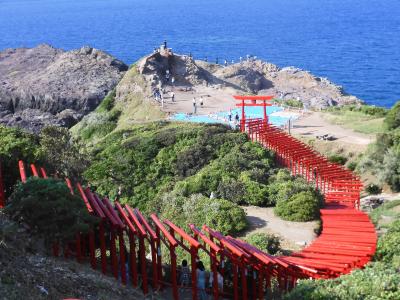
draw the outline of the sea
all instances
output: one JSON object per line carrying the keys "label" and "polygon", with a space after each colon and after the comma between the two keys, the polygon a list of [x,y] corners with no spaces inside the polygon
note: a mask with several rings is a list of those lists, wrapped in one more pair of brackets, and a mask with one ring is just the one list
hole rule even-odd
{"label": "sea", "polygon": [[240,57],[252,55],[282,67],[293,66],[309,71],[343,86],[347,93],[355,95],[369,104],[390,107],[400,98],[400,0],[206,0],[0,0],[0,50],[7,48],[32,47],[42,43],[69,50],[87,45],[101,49],[130,64],[150,52],[165,40],[174,52],[193,55],[195,59],[207,59],[211,61],[238,61]]}

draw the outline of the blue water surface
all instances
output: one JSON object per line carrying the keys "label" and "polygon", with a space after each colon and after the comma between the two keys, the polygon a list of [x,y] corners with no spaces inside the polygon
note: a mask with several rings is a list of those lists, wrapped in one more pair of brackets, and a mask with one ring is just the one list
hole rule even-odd
{"label": "blue water surface", "polygon": [[[181,113],[174,114],[171,118],[172,120],[184,122],[205,123],[217,123],[228,124],[234,127],[235,125],[234,118],[237,113],[241,119],[241,108],[231,109],[232,116],[232,120],[233,121],[229,122],[228,117],[229,111],[214,113],[216,114],[204,115],[197,115]],[[288,117],[284,117],[271,115],[275,112],[283,111],[283,108],[276,106],[267,107],[267,113],[269,122],[275,125],[280,126],[286,125],[289,119]],[[256,118],[263,118],[264,113],[262,107],[245,107],[245,115],[247,119]]]}
{"label": "blue water surface", "polygon": [[31,47],[41,43],[47,43],[66,49],[78,48],[84,45],[90,45],[107,51],[128,63],[132,63],[142,56],[150,52],[165,39],[176,52],[193,54],[195,58],[238,60],[240,56],[252,54],[281,66],[291,65],[309,70],[317,75],[327,77],[333,81],[344,86],[346,91],[372,104],[390,106],[400,98],[400,0],[394,0],[250,0],[158,0],[0,0],[0,49],[25,46]]}

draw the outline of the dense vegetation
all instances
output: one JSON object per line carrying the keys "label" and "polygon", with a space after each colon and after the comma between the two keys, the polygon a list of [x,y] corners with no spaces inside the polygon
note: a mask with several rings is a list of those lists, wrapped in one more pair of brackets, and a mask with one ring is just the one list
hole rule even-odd
{"label": "dense vegetation", "polygon": [[55,179],[45,179],[30,177],[25,184],[18,184],[10,198],[6,207],[5,212],[16,221],[21,222],[28,226],[34,234],[40,236],[48,243],[55,241],[68,241],[72,239],[77,232],[88,233],[90,226],[97,220],[88,213],[83,201],[78,197],[71,194],[64,181]]}
{"label": "dense vegetation", "polygon": [[[0,161],[2,165],[4,179],[4,183],[7,188],[6,193],[10,195],[13,187],[17,182],[19,178],[18,160],[22,160],[27,163],[36,162],[43,166],[52,174],[57,171],[62,175],[72,179],[76,179],[80,178],[83,171],[88,166],[89,160],[88,156],[84,153],[84,147],[72,138],[68,130],[64,128],[56,127],[50,127],[44,128],[39,136],[36,136],[16,128],[11,128],[0,126]],[[29,175],[30,170],[26,167],[26,171]]]}
{"label": "dense vegetation", "polygon": [[[258,144],[250,142],[245,134],[234,131],[223,125],[204,125],[157,122],[144,125],[133,126],[130,130],[116,131],[108,135],[93,147],[93,162],[85,173],[85,177],[100,194],[108,195],[114,199],[121,190],[121,200],[147,212],[157,211],[162,216],[172,218],[180,225],[186,225],[189,221],[201,225],[205,223],[225,233],[235,233],[244,228],[246,224],[243,211],[238,205],[273,206],[279,202],[282,208],[278,211],[283,218],[303,221],[315,218],[319,207],[320,198],[306,182],[300,178],[294,178],[286,171],[278,170],[274,164],[273,154]],[[308,212],[301,211],[294,215],[292,201],[307,203],[303,206],[312,211]],[[308,192],[305,197],[296,198],[292,197],[301,192]]]}
{"label": "dense vegetation", "polygon": [[[376,253],[374,261],[368,264],[364,270],[354,270],[351,274],[342,276],[333,280],[301,280],[297,287],[290,293],[284,297],[288,300],[324,300],[371,299],[400,299],[400,231],[400,220],[398,214],[391,213],[390,216],[396,219],[388,227],[388,231],[379,239]],[[386,204],[374,210],[371,214],[376,225],[383,214],[387,215],[388,209],[398,206],[400,203],[398,200]]]}
{"label": "dense vegetation", "polygon": [[357,165],[357,171],[361,173],[368,171],[370,171],[377,176],[381,184],[387,184],[395,191],[400,191],[400,120],[400,101],[388,112],[384,122],[386,131],[377,135],[376,142],[370,145],[365,154]]}
{"label": "dense vegetation", "polygon": [[35,154],[38,148],[38,141],[36,137],[21,130],[0,126],[0,161],[3,172],[4,184],[6,188],[6,194],[11,195],[11,190],[19,177],[18,160],[33,161],[37,158]]}

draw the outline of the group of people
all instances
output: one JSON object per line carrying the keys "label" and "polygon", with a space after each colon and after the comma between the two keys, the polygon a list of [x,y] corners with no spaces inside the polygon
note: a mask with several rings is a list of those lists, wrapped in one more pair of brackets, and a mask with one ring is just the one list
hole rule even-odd
{"label": "group of people", "polygon": [[[192,101],[193,107],[193,114],[196,114],[197,112],[197,99],[194,97]],[[204,103],[203,97],[201,96],[199,100],[200,106],[201,107],[203,107]]]}
{"label": "group of people", "polygon": [[[163,107],[164,101],[164,92],[160,89],[154,89],[153,94],[154,99],[158,102],[161,102]],[[172,102],[175,102],[175,93],[172,91],[171,90],[169,94]]]}
{"label": "group of people", "polygon": [[[206,289],[207,285],[207,273],[205,269],[204,265],[202,261],[197,261],[196,268],[196,272],[197,284],[199,299],[203,300],[207,299]],[[186,259],[182,261],[180,276],[180,282],[179,280],[181,286],[186,287],[190,286],[191,278],[191,272]],[[221,293],[223,290],[223,276],[221,275],[222,271],[219,266],[217,274],[218,285],[218,289]],[[212,288],[213,284],[213,274],[210,274],[208,287]]]}

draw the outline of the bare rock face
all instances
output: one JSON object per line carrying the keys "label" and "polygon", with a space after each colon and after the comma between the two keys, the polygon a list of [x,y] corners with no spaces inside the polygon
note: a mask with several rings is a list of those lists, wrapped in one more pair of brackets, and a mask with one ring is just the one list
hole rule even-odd
{"label": "bare rock face", "polygon": [[128,68],[124,63],[101,51],[90,47],[84,47],[80,49],[66,52],[47,45],[40,45],[34,48],[7,49],[0,53],[0,124],[23,127],[31,131],[38,132],[44,125],[54,125],[70,127],[80,120],[84,115],[95,109],[108,92],[114,88]]}
{"label": "bare rock face", "polygon": [[200,84],[215,85],[234,88],[240,93],[263,94],[273,95],[282,99],[297,99],[303,102],[306,107],[323,108],[330,106],[362,102],[361,100],[353,96],[346,94],[341,86],[336,85],[325,78],[317,77],[306,71],[292,67],[280,68],[273,64],[259,60],[250,59],[234,64],[224,66],[193,59],[189,57],[170,53],[171,52],[161,50],[142,59],[138,64],[138,71],[153,88],[161,87],[166,81],[166,74],[169,73],[170,77],[174,77],[177,85],[193,87]]}

